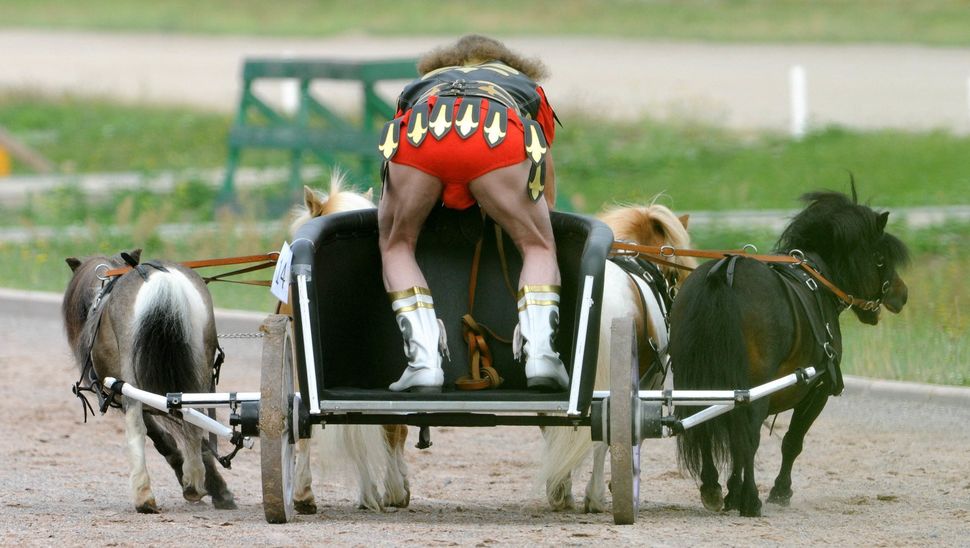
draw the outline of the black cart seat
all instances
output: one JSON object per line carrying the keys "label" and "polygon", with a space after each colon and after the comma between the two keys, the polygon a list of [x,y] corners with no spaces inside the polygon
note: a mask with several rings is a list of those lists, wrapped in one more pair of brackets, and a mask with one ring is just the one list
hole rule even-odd
{"label": "black cart seat", "polygon": [[[518,320],[515,300],[505,283],[494,223],[482,219],[478,207],[457,211],[439,207],[430,214],[418,242],[417,259],[429,283],[438,316],[445,324],[451,359],[444,361],[445,383],[441,394],[398,393],[387,390],[388,385],[398,379],[407,365],[401,337],[382,282],[376,210],[347,212],[313,219],[298,231],[291,246],[293,284],[301,274],[307,277],[308,304],[304,305],[293,291],[296,356],[301,386],[307,383],[305,343],[311,343],[317,393],[321,402],[370,401],[379,409],[394,410],[394,402],[421,401],[431,410],[437,402],[469,402],[480,401],[541,402],[568,400],[570,393],[544,394],[526,389],[523,367],[513,359],[511,346],[489,337],[495,367],[506,382],[497,390],[457,391],[454,380],[469,373],[468,354],[461,332],[461,317],[468,313],[502,337],[510,339]],[[551,213],[562,280],[559,331],[555,346],[572,377],[578,341],[585,341],[582,372],[578,387],[580,411],[588,409],[594,383],[604,266],[614,236],[606,225],[590,217],[555,212]],[[513,290],[517,287],[521,259],[513,243],[503,234],[504,253]],[[484,236],[474,310],[470,312],[468,290],[475,245]],[[586,333],[580,333],[583,288],[588,277],[593,281]]]}

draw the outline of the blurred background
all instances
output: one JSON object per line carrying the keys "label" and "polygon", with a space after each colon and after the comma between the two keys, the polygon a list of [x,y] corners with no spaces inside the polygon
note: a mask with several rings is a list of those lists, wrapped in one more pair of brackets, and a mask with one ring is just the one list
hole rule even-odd
{"label": "blurred background", "polygon": [[[821,187],[847,192],[853,176],[862,200],[891,212],[889,228],[910,246],[915,260],[903,276],[910,285],[910,303],[902,313],[866,328],[846,314],[844,370],[849,374],[970,386],[969,338],[970,128],[970,2],[954,0],[808,1],[596,0],[455,2],[405,1],[220,0],[149,2],[145,0],[2,0],[0,16],[0,287],[62,292],[70,276],[63,258],[145,247],[145,256],[182,260],[261,253],[278,249],[285,238],[286,211],[301,200],[303,183],[326,191],[331,166],[341,166],[358,189],[377,187],[375,133],[421,53],[469,32],[493,35],[524,54],[544,59],[552,75],[542,84],[563,123],[555,142],[560,209],[591,215],[612,204],[659,202],[691,217],[691,233],[697,247],[722,248],[752,244],[767,252],[804,193]],[[261,288],[212,284],[217,307],[270,311],[274,299]]]}

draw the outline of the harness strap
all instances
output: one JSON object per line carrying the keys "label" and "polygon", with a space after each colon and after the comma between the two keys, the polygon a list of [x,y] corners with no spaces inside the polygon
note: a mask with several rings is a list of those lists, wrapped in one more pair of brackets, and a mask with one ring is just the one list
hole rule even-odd
{"label": "harness strap", "polygon": [[[254,255],[187,261],[179,263],[183,266],[191,268],[199,268],[215,266],[224,266],[264,261],[270,261],[273,265],[278,258],[279,252],[270,252],[270,253],[259,255]],[[132,266],[123,266],[108,270],[102,275],[105,277],[113,277],[121,275],[131,270]]]}
{"label": "harness strap", "polygon": [[801,270],[797,270],[791,266],[771,265],[772,269],[782,281],[793,310],[801,310],[809,325],[818,350],[815,354],[818,361],[824,364],[830,383],[830,392],[834,397],[842,393],[844,386],[840,364],[841,357],[838,350],[841,345],[841,334],[838,321],[838,310],[829,302],[827,306],[816,286],[810,283],[811,279],[807,273]]}
{"label": "harness strap", "polygon": [[207,284],[213,281],[217,281],[241,284],[262,286],[269,287],[273,283],[269,280],[228,280],[224,278],[256,271],[272,267],[276,265],[275,261],[268,261],[252,266],[223,273],[213,276],[207,277],[203,277],[204,282]]}
{"label": "harness strap", "polygon": [[[777,263],[798,265],[817,281],[823,285],[848,307],[855,307],[864,310],[874,310],[880,307],[880,300],[867,300],[852,296],[838,287],[807,262],[800,251],[794,250],[788,255],[751,254],[741,250],[710,250],[678,249],[671,246],[649,246],[620,241],[616,241],[611,245],[611,250],[619,254],[630,253],[659,255],[663,257],[683,256],[699,258],[719,259],[732,255],[738,255],[757,260],[764,263],[773,264]],[[643,257],[654,262],[655,258],[648,255]],[[676,265],[672,265],[685,269],[689,268]]]}
{"label": "harness strap", "polygon": [[[670,296],[663,294],[669,290],[666,279],[662,275],[657,267],[651,263],[645,263],[626,257],[611,257],[611,261],[623,270],[635,287],[644,316],[643,333],[638,335],[638,340],[647,340],[655,353],[654,360],[640,376],[640,386],[658,372],[662,371],[665,377],[667,372],[664,368],[660,358],[660,353],[657,342],[650,338],[646,318],[649,310],[645,295],[638,280],[643,282],[653,293],[660,307],[666,329],[669,331],[669,320],[668,313],[670,301]],[[660,283],[664,286],[663,290],[659,287]]]}
{"label": "harness strap", "polygon": [[[469,313],[462,316],[462,335],[468,347],[470,375],[463,376],[456,380],[456,388],[463,390],[478,390],[499,387],[504,380],[493,367],[493,357],[485,337],[486,333],[503,344],[511,344],[511,340],[502,337],[486,326],[477,322],[473,317],[482,251],[485,237],[483,232],[476,244],[470,271],[468,294]],[[495,223],[494,232],[505,283],[514,300],[514,293],[509,275],[501,228]],[[485,216],[483,211],[482,219],[484,223]]]}

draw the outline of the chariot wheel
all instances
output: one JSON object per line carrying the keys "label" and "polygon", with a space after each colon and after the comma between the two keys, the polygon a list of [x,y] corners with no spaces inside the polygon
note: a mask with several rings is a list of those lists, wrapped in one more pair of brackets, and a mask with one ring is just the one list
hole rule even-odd
{"label": "chariot wheel", "polygon": [[260,328],[263,333],[259,422],[262,490],[265,519],[270,523],[285,523],[293,520],[295,513],[293,496],[296,456],[295,445],[298,429],[295,423],[299,414],[295,411],[300,404],[298,396],[294,394],[293,368],[293,349],[290,333],[289,317],[282,315],[269,315]]}
{"label": "chariot wheel", "polygon": [[639,436],[635,435],[635,416],[639,406],[637,377],[638,369],[633,318],[618,318],[613,321],[611,328],[610,396],[608,413],[609,445],[611,460],[611,475],[612,507],[615,524],[635,524],[639,508],[639,481],[640,451]]}

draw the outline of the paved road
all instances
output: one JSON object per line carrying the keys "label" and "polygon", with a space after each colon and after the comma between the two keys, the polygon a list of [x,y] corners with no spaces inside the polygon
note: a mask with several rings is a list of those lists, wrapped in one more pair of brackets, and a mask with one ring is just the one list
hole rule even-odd
{"label": "paved road", "polygon": [[[601,111],[615,118],[634,118],[645,112],[660,117],[691,118],[735,128],[765,128],[786,130],[789,125],[788,70],[794,64],[802,64],[807,71],[810,123],[820,125],[835,123],[862,128],[946,128],[961,133],[970,133],[970,48],[935,48],[900,45],[728,45],[560,37],[507,40],[512,47],[544,58],[554,74],[546,86],[559,109],[581,108]],[[374,38],[354,35],[323,39],[255,38],[93,33],[0,29],[0,52],[4,52],[0,91],[27,88],[54,92],[97,93],[132,101],[175,102],[229,112],[238,98],[241,60],[248,55],[288,55],[345,58],[413,57],[442,42],[440,38]],[[354,104],[354,89],[344,86],[324,86],[319,91],[347,109]],[[262,90],[269,97],[280,96],[279,85]],[[392,97],[401,84],[394,83],[381,90]]]}

